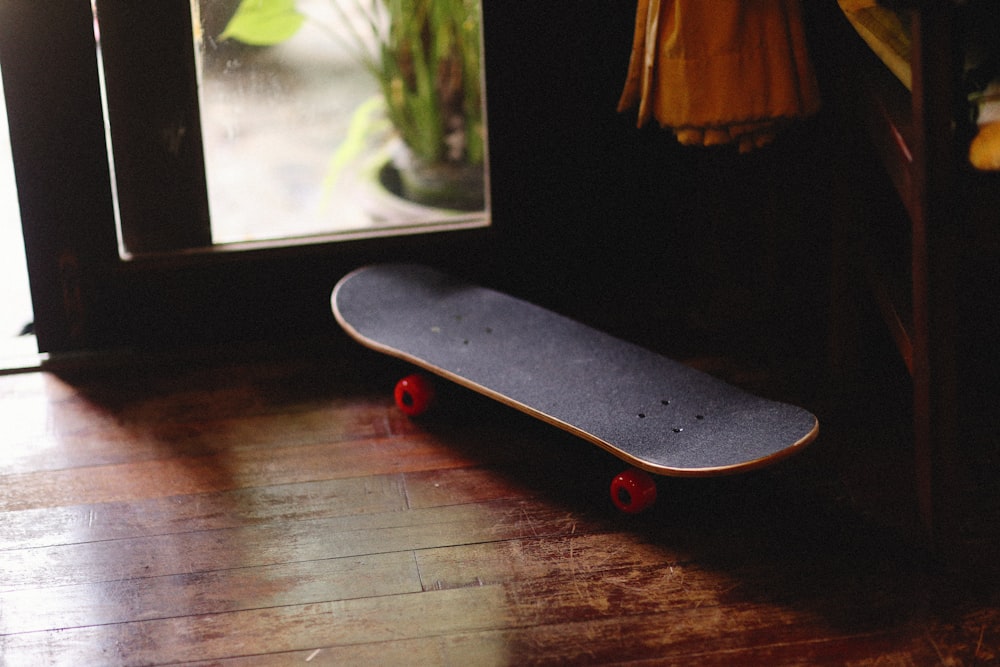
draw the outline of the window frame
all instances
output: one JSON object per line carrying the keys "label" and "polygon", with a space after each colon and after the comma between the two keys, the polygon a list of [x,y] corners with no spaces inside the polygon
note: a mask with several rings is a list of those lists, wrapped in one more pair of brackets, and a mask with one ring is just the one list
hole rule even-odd
{"label": "window frame", "polygon": [[[495,217],[488,227],[354,240],[261,244],[245,250],[220,247],[191,251],[209,233],[204,179],[194,184],[186,174],[202,160],[190,12],[187,0],[154,4],[115,0],[101,0],[102,51],[109,84],[109,105],[115,113],[146,120],[119,126],[114,158],[139,171],[137,188],[119,200],[141,226],[171,232],[177,227],[187,230],[175,236],[160,234],[155,243],[174,249],[125,259],[120,256],[91,5],[83,0],[0,0],[0,56],[39,351],[53,353],[100,349],[153,348],[309,336],[335,330],[327,299],[337,277],[357,266],[376,261],[426,261],[477,275],[488,269],[499,232]],[[172,150],[164,134],[180,127],[187,128],[181,150]]]}

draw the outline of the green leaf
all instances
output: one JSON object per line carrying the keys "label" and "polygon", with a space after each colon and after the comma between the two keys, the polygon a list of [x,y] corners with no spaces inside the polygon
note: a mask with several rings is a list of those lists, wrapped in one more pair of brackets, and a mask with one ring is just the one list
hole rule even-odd
{"label": "green leaf", "polygon": [[295,0],[242,0],[233,16],[220,36],[221,39],[234,39],[249,45],[262,46],[274,45],[285,41],[298,32],[306,17],[295,8]]}

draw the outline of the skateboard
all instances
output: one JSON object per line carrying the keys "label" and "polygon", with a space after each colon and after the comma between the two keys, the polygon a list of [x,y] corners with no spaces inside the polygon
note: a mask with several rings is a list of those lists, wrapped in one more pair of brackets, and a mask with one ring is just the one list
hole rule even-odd
{"label": "skateboard", "polygon": [[[703,477],[744,472],[772,464],[799,451],[818,436],[818,419],[800,407],[755,396],[698,370],[535,305],[418,264],[385,264],[360,268],[338,281],[331,298],[334,316],[346,333],[364,346],[402,360],[567,431],[610,452],[631,466],[611,482],[611,501],[624,512],[640,512],[655,501],[656,485],[649,473],[666,476]],[[396,404],[408,415],[417,415],[428,407],[432,399],[431,383],[425,374],[406,376],[395,387]]]}

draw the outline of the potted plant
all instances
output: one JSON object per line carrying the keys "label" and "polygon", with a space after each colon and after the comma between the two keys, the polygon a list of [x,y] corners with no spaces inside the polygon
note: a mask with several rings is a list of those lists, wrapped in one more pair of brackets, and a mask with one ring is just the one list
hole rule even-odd
{"label": "potted plant", "polygon": [[[483,169],[485,148],[480,65],[479,0],[329,0],[342,20],[340,31],[323,26],[332,36],[349,39],[363,66],[377,80],[386,113],[404,147],[393,155],[391,168],[395,170],[405,197],[435,207],[475,211],[483,207]],[[220,37],[260,46],[279,44],[293,37],[307,20],[316,21],[302,11],[295,0],[243,0]]]}

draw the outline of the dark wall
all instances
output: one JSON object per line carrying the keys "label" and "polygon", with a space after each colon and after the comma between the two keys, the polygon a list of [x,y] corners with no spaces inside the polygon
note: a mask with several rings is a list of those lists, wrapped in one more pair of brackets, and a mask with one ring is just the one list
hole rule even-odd
{"label": "dark wall", "polygon": [[[672,335],[717,336],[728,344],[749,338],[796,337],[802,332],[770,331],[777,318],[817,319],[825,314],[827,233],[825,117],[794,127],[769,148],[742,157],[730,149],[709,150],[680,147],[668,132],[655,127],[636,129],[634,113],[619,114],[615,108],[626,73],[636,5],[618,0],[581,0],[575,3],[487,2],[485,16],[494,213],[503,237],[491,271],[495,281],[523,295],[653,345]],[[815,338],[815,321],[805,325]]]}
{"label": "dark wall", "polygon": [[[96,212],[69,210],[71,236],[40,206],[31,235],[53,283],[36,292],[36,328],[45,351],[149,346],[156,348],[245,340],[286,340],[338,335],[327,301],[333,284],[345,272],[367,262],[406,259],[438,263],[640,342],[668,349],[685,339],[770,348],[783,348],[789,340],[823,340],[813,320],[825,313],[826,237],[827,137],[822,118],[799,125],[766,150],[745,157],[728,150],[686,149],[657,127],[636,129],[633,115],[615,111],[630,54],[635,4],[622,0],[582,0],[548,3],[535,0],[483,0],[494,234],[444,234],[241,253],[208,253],[120,262],[107,238],[110,204]],[[21,77],[24,90],[42,85],[59,99],[76,99],[83,80],[93,99],[50,121],[50,127],[80,129],[80,115],[89,118],[88,154],[68,157],[54,150],[47,159],[72,172],[95,174],[92,162],[104,154],[103,124],[96,88],[91,16],[79,11],[60,43],[65,67],[44,78]],[[62,178],[59,201],[91,201],[102,185]],[[44,203],[52,199],[52,190],[29,179],[18,185]],[[12,117],[32,122],[38,112],[23,103]],[[16,146],[29,161],[39,161],[35,145]],[[28,9],[34,28],[48,25],[45,16]],[[774,327],[794,324],[800,331]]]}

